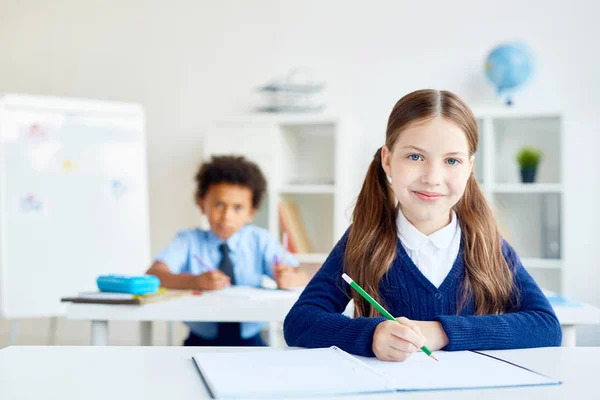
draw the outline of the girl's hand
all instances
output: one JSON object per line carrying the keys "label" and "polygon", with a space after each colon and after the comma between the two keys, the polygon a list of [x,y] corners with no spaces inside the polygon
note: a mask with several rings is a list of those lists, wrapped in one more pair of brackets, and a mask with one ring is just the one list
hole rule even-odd
{"label": "girl's hand", "polygon": [[436,321],[413,321],[420,329],[424,335],[427,341],[427,347],[432,351],[439,350],[443,348],[449,344],[449,340],[440,322]]}
{"label": "girl's hand", "polygon": [[372,349],[378,359],[385,361],[404,361],[414,352],[419,350],[425,343],[426,339],[418,325],[412,321],[404,317],[396,318],[396,322],[388,320],[381,323],[377,326],[373,335],[373,340]]}

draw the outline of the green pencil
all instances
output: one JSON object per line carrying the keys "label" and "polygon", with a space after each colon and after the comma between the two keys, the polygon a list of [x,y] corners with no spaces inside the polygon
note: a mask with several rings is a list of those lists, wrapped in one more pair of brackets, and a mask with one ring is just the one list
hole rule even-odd
{"label": "green pencil", "polygon": [[[351,278],[345,273],[342,276],[343,279],[362,296],[374,307],[385,317],[389,320],[394,321],[399,323],[396,319],[375,300]],[[438,361],[429,349],[425,345],[420,348],[425,354],[437,361]]]}

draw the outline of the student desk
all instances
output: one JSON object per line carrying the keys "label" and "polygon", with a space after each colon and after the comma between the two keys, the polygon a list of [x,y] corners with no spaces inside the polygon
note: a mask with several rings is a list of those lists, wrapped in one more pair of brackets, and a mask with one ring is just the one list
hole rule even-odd
{"label": "student desk", "polygon": [[68,305],[67,312],[67,319],[84,320],[92,321],[91,339],[92,345],[108,345],[108,321],[114,320],[125,321],[140,321],[140,344],[145,345],[152,345],[152,321],[159,321],[234,322],[257,321],[270,323],[269,330],[269,344],[280,345],[277,332],[277,323],[283,321],[285,317],[299,296],[300,292],[264,289],[264,297],[248,297],[224,295],[218,292],[205,292],[199,296],[192,296],[139,306],[73,303]]}
{"label": "student desk", "polygon": [[563,335],[562,346],[573,347],[576,345],[576,325],[595,325],[600,324],[600,309],[588,304],[583,303],[579,306],[573,306],[553,305],[553,308],[561,324]]}
{"label": "student desk", "polygon": [[[259,299],[236,297],[222,295],[217,292],[206,292],[200,296],[193,296],[140,306],[88,304],[70,304],[67,309],[67,319],[90,320],[92,324],[92,345],[108,345],[108,320],[140,321],[141,345],[152,345],[152,321],[202,321],[225,322],[260,321],[269,322],[269,344],[280,346],[277,331],[277,323],[283,320],[299,296],[299,292],[273,291],[272,297]],[[553,306],[563,330],[563,346],[574,347],[576,343],[576,325],[600,324],[600,309],[584,304],[580,306],[558,305]]]}
{"label": "student desk", "polygon": [[[36,400],[41,399],[79,400],[134,399],[157,400],[189,400],[208,399],[209,395],[191,358],[196,352],[227,351],[227,348],[161,347],[138,347],[16,346],[0,349],[0,399]],[[600,367],[600,347],[546,348],[487,352],[562,381],[563,385],[549,386],[422,392],[410,392],[390,394],[343,396],[339,400],[376,399],[383,400],[400,398],[408,400],[425,399],[465,400],[472,399],[575,399],[594,398],[597,394],[597,380]],[[264,348],[245,348],[249,351],[264,351]]]}

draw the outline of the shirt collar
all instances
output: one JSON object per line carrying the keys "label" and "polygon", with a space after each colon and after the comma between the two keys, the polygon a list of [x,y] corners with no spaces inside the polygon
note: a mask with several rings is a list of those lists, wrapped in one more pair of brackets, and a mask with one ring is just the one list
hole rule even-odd
{"label": "shirt collar", "polygon": [[226,243],[229,249],[230,253],[235,253],[239,248],[241,240],[242,232],[245,228],[245,226],[235,233],[225,241],[219,237],[211,230],[208,231],[207,234],[211,244],[218,248],[219,244]]}
{"label": "shirt collar", "polygon": [[409,222],[402,212],[400,208],[398,208],[397,225],[398,236],[405,246],[412,250],[419,250],[430,241],[438,249],[445,249],[449,247],[457,232],[458,225],[457,218],[455,211],[451,209],[451,222],[446,226],[428,236],[422,233]]}

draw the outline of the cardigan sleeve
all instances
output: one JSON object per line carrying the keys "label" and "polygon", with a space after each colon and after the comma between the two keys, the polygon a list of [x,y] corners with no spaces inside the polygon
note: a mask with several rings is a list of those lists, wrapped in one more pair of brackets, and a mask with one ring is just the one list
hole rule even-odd
{"label": "cardigan sleeve", "polygon": [[286,317],[284,323],[284,335],[287,345],[314,348],[336,346],[347,352],[357,355],[373,357],[372,344],[373,334],[377,325],[385,320],[384,316],[372,318],[362,317],[352,319],[342,314],[350,298],[350,289],[346,282],[341,278],[343,271],[343,259],[347,237],[347,232],[336,245],[321,268],[309,283]]}
{"label": "cardigan sleeve", "polygon": [[504,256],[512,270],[515,284],[512,302],[514,306],[510,313],[480,316],[442,315],[435,317],[442,325],[450,343],[443,350],[486,350],[560,346],[562,338],[562,333],[560,324],[548,300],[529,273],[525,269],[515,251],[507,242],[503,241],[502,247]]}

